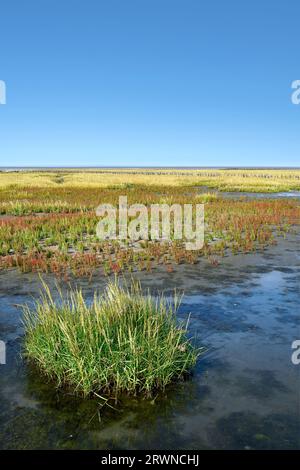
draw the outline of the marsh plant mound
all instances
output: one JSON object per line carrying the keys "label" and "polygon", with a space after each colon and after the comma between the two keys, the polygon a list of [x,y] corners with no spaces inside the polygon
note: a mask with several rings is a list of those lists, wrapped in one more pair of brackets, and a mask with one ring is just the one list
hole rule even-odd
{"label": "marsh plant mound", "polygon": [[116,282],[110,282],[102,295],[95,294],[93,302],[89,304],[85,301],[80,290],[70,290],[67,295],[58,290],[59,296],[58,303],[54,301],[48,286],[44,284],[41,298],[36,303],[34,310],[24,306],[25,342],[25,357],[36,364],[43,374],[60,386],[67,386],[85,396],[101,392],[116,394],[120,392],[135,394],[140,392],[149,395],[157,389],[162,389],[173,380],[184,376],[195,363],[199,352],[190,343],[186,336],[186,327],[177,324],[176,313],[179,303],[176,294],[172,302],[168,302],[163,295],[155,299],[149,293],[144,297],[139,283],[133,283],[128,287],[122,287]]}

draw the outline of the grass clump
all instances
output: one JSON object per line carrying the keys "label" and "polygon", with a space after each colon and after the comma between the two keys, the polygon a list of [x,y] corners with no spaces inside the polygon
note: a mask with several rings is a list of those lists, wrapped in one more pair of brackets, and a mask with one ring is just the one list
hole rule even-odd
{"label": "grass clump", "polygon": [[59,290],[59,302],[55,303],[47,285],[44,284],[41,298],[37,301],[32,311],[28,306],[24,307],[25,340],[25,357],[36,364],[41,371],[50,379],[55,381],[58,386],[67,386],[85,396],[102,392],[116,396],[120,391],[135,394],[140,392],[150,395],[156,390],[163,389],[173,380],[184,376],[195,364],[199,351],[192,346],[186,336],[186,328],[176,323],[176,312],[179,305],[178,299],[175,294],[174,302],[168,302],[163,295],[156,299],[149,294],[143,296],[140,284],[134,282],[128,287],[121,287],[116,281],[108,283],[103,295],[95,294],[93,301],[89,304],[84,300],[81,290],[70,290],[66,296]]}

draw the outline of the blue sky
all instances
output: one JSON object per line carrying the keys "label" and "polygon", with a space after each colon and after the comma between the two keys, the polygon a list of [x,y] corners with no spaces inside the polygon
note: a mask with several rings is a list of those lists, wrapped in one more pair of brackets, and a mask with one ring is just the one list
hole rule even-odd
{"label": "blue sky", "polygon": [[300,78],[299,42],[300,4],[298,0],[207,1],[192,0],[2,0],[0,8],[0,79],[7,83],[7,105],[0,105],[0,166],[139,165],[190,166],[300,166],[300,107],[291,103],[291,82]]}

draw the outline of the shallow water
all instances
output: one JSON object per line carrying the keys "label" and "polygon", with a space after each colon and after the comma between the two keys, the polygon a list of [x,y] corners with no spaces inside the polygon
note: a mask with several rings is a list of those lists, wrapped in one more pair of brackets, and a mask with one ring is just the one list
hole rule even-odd
{"label": "shallow water", "polygon": [[264,193],[238,192],[218,192],[218,194],[222,197],[228,198],[232,198],[236,199],[236,198],[259,199],[264,199],[293,198],[300,199],[300,191],[291,191],[287,192],[268,193]]}
{"label": "shallow water", "polygon": [[274,199],[291,198],[300,199],[300,191],[295,191],[273,192],[253,192],[231,191],[219,191],[216,189],[210,188],[206,186],[199,186],[200,193],[214,193],[220,197],[235,199],[245,198],[248,199]]}
{"label": "shallow water", "polygon": [[[24,363],[20,356],[22,337],[21,311],[16,304],[32,303],[32,296],[38,295],[39,279],[33,274],[20,275],[13,271],[0,273],[0,338],[7,343],[7,365],[0,365],[0,448],[40,448],[125,449],[129,448],[194,449],[220,448],[225,449],[269,449],[273,448],[292,449],[300,448],[300,367],[291,363],[291,342],[300,338],[300,322],[299,301],[300,261],[299,252],[300,232],[280,240],[278,245],[258,254],[225,257],[220,266],[214,268],[204,261],[194,266],[180,265],[172,274],[158,269],[152,273],[138,273],[144,287],[149,287],[153,293],[162,288],[168,293],[175,287],[183,289],[185,294],[179,313],[180,319],[186,319],[191,312],[189,333],[197,344],[206,346],[207,351],[200,359],[192,377],[186,381],[174,384],[163,394],[147,400],[122,397],[114,409],[107,407],[101,408],[100,400],[84,400],[55,390]],[[103,278],[92,282],[81,281],[85,295],[91,298],[94,288],[103,289]]]}

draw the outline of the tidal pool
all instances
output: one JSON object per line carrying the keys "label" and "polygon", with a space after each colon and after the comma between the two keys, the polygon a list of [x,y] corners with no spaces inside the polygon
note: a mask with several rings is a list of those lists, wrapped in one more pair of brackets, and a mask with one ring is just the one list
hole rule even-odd
{"label": "tidal pool", "polygon": [[213,193],[217,195],[221,198],[238,199],[242,198],[249,199],[276,199],[289,198],[300,199],[300,191],[296,190],[292,191],[272,192],[264,192],[230,191],[220,191],[216,189],[205,186],[198,186],[200,193]]}
{"label": "tidal pool", "polygon": [[292,198],[299,199],[300,197],[300,191],[290,191],[288,192],[263,193],[239,192],[217,192],[217,194],[221,197],[237,199],[243,197],[241,198],[252,199],[273,199]]}
{"label": "tidal pool", "polygon": [[[179,265],[172,274],[157,268],[152,274],[136,273],[145,289],[149,288],[153,294],[163,288],[167,294],[174,288],[185,292],[179,312],[180,319],[186,319],[190,313],[189,334],[199,346],[205,346],[206,352],[199,360],[190,380],[174,384],[163,393],[149,399],[121,397],[117,404],[110,402],[113,407],[102,406],[101,400],[84,400],[62,391],[58,391],[22,361],[21,352],[23,332],[19,304],[30,303],[39,292],[40,282],[35,274],[19,274],[14,270],[0,272],[0,339],[7,343],[7,363],[0,366],[0,449],[254,449],[300,449],[300,366],[291,364],[292,342],[300,337],[300,259],[299,252],[300,234],[299,230],[261,253],[225,257],[217,268],[202,260],[196,265]],[[95,288],[102,289],[106,279],[75,281],[82,286],[85,296],[92,297]],[[47,280],[52,286],[53,278],[48,276]]]}

